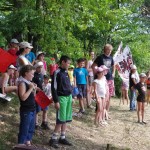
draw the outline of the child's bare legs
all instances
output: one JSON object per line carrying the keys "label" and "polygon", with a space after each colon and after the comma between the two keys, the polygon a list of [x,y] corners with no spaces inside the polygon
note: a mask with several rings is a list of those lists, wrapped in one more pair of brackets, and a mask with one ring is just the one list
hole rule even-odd
{"label": "child's bare legs", "polygon": [[141,107],[141,112],[142,118],[142,122],[144,122],[144,112],[145,104],[146,103],[142,102]]}
{"label": "child's bare legs", "polygon": [[142,103],[141,102],[137,102],[138,106],[137,113],[138,118],[138,122],[140,122],[140,114]]}
{"label": "child's bare legs", "polygon": [[47,122],[47,110],[43,110],[42,119],[43,122]]}
{"label": "child's bare legs", "polygon": [[129,99],[128,90],[126,88],[125,93],[125,97],[127,101],[127,106],[129,103]]}
{"label": "child's bare legs", "polygon": [[125,95],[125,91],[126,90],[122,89],[122,100],[124,106]]}
{"label": "child's bare legs", "polygon": [[84,99],[80,98],[79,99],[79,103],[80,109],[83,113],[85,111],[84,106]]}
{"label": "child's bare legs", "polygon": [[101,106],[102,108],[101,104],[101,100],[102,99],[98,98],[97,103],[97,109],[95,117],[95,124],[99,124],[102,120],[101,111]]}
{"label": "child's bare legs", "polygon": [[36,115],[35,119],[36,117],[35,122],[36,126],[38,126],[38,113],[36,113]]}

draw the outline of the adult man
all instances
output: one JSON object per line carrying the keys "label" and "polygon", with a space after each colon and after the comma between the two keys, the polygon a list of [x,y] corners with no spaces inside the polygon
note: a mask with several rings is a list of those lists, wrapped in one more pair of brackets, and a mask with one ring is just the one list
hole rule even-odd
{"label": "adult man", "polygon": [[101,55],[96,58],[92,66],[93,71],[94,73],[96,72],[95,68],[96,66],[100,67],[101,65],[105,65],[108,69],[109,67],[108,73],[106,75],[106,79],[108,84],[109,90],[109,99],[107,104],[106,105],[106,109],[109,110],[110,105],[110,101],[109,101],[111,96],[114,96],[115,91],[114,88],[114,80],[115,72],[114,61],[111,55],[111,53],[113,49],[112,45],[108,44],[107,43],[104,47],[104,54]]}
{"label": "adult man", "polygon": [[19,49],[19,44],[18,46],[19,43],[17,39],[11,39],[10,44],[10,49],[8,50],[8,54],[9,53],[14,56],[17,56],[17,53]]}

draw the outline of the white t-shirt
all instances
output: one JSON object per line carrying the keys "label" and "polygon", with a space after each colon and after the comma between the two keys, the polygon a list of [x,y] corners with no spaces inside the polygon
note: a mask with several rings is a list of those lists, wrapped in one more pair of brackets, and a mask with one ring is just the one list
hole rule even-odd
{"label": "white t-shirt", "polygon": [[50,83],[46,84],[43,83],[42,86],[43,90],[45,94],[48,98],[51,97],[51,84]]}
{"label": "white t-shirt", "polygon": [[[87,69],[93,69],[91,67],[93,63],[92,59],[91,61],[90,59],[87,64]],[[88,74],[89,72],[89,76],[93,76],[93,71],[89,71]]]}
{"label": "white t-shirt", "polygon": [[106,92],[106,79],[104,78],[100,79],[99,81],[99,79],[95,79],[94,81],[97,85],[97,91],[98,97],[100,97],[105,98]]}
{"label": "white t-shirt", "polygon": [[132,74],[131,77],[131,78],[136,80],[135,81],[137,84],[139,81],[139,77],[138,72],[136,72]]}

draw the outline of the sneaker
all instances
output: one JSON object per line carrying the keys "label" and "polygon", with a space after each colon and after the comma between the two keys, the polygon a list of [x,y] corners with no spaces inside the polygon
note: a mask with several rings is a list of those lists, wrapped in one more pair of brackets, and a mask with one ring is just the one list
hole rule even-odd
{"label": "sneaker", "polygon": [[47,122],[42,122],[41,126],[42,128],[42,129],[46,130],[50,130],[50,127],[49,127]]}
{"label": "sneaker", "polygon": [[54,148],[56,149],[59,148],[58,141],[57,139],[52,139],[52,137],[49,141],[49,145]]}
{"label": "sneaker", "polygon": [[64,139],[59,138],[59,143],[65,145],[72,146],[72,145],[66,138]]}

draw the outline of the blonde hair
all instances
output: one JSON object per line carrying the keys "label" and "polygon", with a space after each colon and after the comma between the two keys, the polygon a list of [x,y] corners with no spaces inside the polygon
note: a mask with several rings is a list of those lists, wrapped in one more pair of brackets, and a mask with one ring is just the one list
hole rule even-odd
{"label": "blonde hair", "polygon": [[104,46],[104,50],[109,49],[109,50],[113,50],[113,46],[111,44],[107,44]]}

